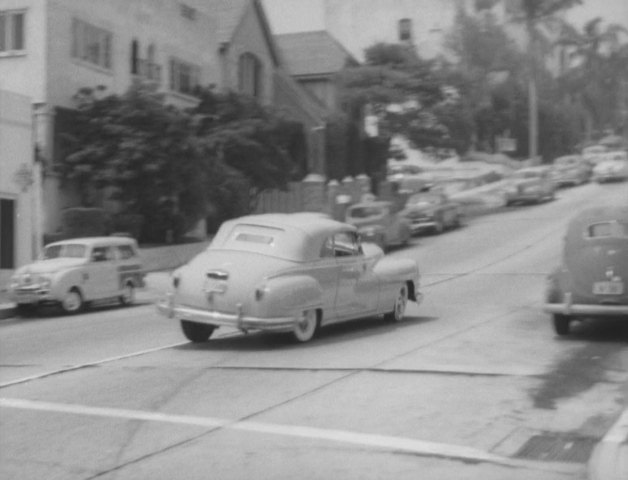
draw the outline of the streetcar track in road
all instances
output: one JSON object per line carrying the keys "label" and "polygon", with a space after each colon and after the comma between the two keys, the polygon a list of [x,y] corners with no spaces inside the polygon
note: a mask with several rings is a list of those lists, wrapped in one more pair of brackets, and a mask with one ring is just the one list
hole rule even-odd
{"label": "streetcar track in road", "polygon": [[[534,242],[525,245],[517,250],[495,260],[465,272],[461,272],[456,274],[440,274],[436,273],[432,275],[449,275],[448,278],[442,278],[444,279],[434,281],[424,286],[430,286],[438,285],[460,279],[472,275],[500,275],[500,273],[481,273],[482,270],[493,267],[513,258],[529,249],[534,248],[536,245],[544,240],[553,236],[559,231],[563,230],[562,225],[561,228],[554,229],[549,233],[543,236]],[[431,274],[431,273],[424,275],[427,276]],[[516,273],[511,275],[517,275]],[[520,275],[526,275],[525,273]]]}
{"label": "streetcar track in road", "polygon": [[571,473],[579,467],[548,464],[511,458],[472,447],[428,441],[406,437],[366,433],[335,429],[329,429],[307,426],[248,421],[251,415],[238,419],[231,419],[172,414],[137,410],[102,407],[93,407],[77,404],[58,403],[10,398],[0,398],[0,407],[34,411],[148,422],[153,422],[210,428],[206,432],[165,447],[94,475],[88,478],[97,478],[107,473],[120,470],[128,466],[184,445],[203,437],[219,431],[231,430],[270,435],[332,442],[340,444],[359,445],[372,449],[382,449],[393,454],[412,454],[417,456],[441,458],[447,460],[477,463],[487,463],[512,468],[522,468],[539,471],[547,471]]}

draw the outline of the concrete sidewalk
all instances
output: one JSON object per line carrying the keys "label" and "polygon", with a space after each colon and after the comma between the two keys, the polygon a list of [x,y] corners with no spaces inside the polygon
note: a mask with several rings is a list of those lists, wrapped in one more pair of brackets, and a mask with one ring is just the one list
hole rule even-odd
{"label": "concrete sidewalk", "polygon": [[589,480],[624,480],[628,479],[628,409],[626,409],[615,424],[607,433],[601,441],[597,444],[588,464],[588,476]]}
{"label": "concrete sidewalk", "polygon": [[[138,301],[147,302],[156,300],[166,289],[170,271],[184,264],[199,253],[206,249],[211,240],[207,240],[199,242],[148,248],[140,248],[140,252],[146,273],[146,288],[137,292]],[[16,313],[16,306],[9,300],[7,289],[13,270],[0,270],[0,320],[14,317]]]}

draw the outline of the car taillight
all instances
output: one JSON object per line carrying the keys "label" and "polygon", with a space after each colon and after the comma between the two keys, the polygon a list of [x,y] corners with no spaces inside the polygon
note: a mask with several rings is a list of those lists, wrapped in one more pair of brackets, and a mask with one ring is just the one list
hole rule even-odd
{"label": "car taillight", "polygon": [[180,284],[180,277],[176,276],[174,276],[172,280],[173,286],[174,288],[178,288]]}
{"label": "car taillight", "polygon": [[255,297],[256,301],[260,301],[265,295],[267,292],[266,286],[264,286],[256,288],[255,293]]}

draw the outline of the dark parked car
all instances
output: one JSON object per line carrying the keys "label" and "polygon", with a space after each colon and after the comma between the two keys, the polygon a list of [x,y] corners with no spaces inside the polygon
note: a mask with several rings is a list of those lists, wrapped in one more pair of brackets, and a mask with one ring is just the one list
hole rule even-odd
{"label": "dark parked car", "polygon": [[586,183],[590,180],[593,166],[580,155],[568,155],[556,158],[553,163],[552,178],[557,187],[568,185],[574,186]]}
{"label": "dark parked car", "polygon": [[544,310],[552,314],[555,330],[560,336],[569,333],[571,321],[579,318],[612,316],[628,319],[628,289],[626,283],[628,279],[628,206],[605,206],[586,209],[572,219],[568,227],[565,239],[562,265],[549,276]]}
{"label": "dark parked car", "polygon": [[529,167],[520,169],[513,174],[509,183],[511,187],[506,198],[507,204],[513,204],[519,202],[531,202],[538,203],[544,200],[550,200],[555,198],[555,191],[556,187],[551,176],[551,168],[546,166],[538,166],[534,167]]}
{"label": "dark parked car", "polygon": [[437,191],[431,191],[413,194],[407,200],[405,207],[400,214],[409,221],[411,230],[413,234],[426,230],[430,230],[436,233],[441,233],[446,229],[460,226],[462,218],[461,208],[459,204],[451,200],[447,194]]}
{"label": "dark parked car", "polygon": [[407,244],[411,236],[411,232],[409,224],[407,220],[396,212],[392,202],[384,201],[371,201],[369,202],[363,202],[352,205],[347,211],[346,216],[346,222],[353,225],[357,228],[362,240],[375,243],[385,250],[391,246],[401,246]]}

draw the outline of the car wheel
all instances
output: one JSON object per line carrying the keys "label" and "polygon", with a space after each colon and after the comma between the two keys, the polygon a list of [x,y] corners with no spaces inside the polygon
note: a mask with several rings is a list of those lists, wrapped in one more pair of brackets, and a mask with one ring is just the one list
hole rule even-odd
{"label": "car wheel", "polygon": [[130,305],[134,303],[136,298],[135,285],[131,282],[127,282],[124,288],[122,295],[120,295],[119,300],[122,305]]}
{"label": "car wheel", "polygon": [[316,309],[310,309],[303,312],[301,317],[295,326],[293,332],[294,338],[299,342],[304,343],[310,341],[315,335],[318,329],[320,323]]}
{"label": "car wheel", "polygon": [[183,332],[186,338],[191,341],[195,343],[201,343],[205,342],[209,339],[213,332],[216,327],[212,325],[202,324],[184,320],[181,320],[180,324]]}
{"label": "car wheel", "polygon": [[386,252],[386,244],[385,235],[383,234],[379,235],[378,236],[376,242],[377,245],[385,252]]}
{"label": "car wheel", "polygon": [[83,298],[80,292],[77,288],[73,288],[69,290],[61,301],[61,307],[64,312],[70,314],[76,313],[82,310],[84,306]]}
{"label": "car wheel", "polygon": [[439,219],[435,221],[435,224],[434,229],[435,233],[439,234],[443,233],[444,229],[445,229],[444,224],[442,219]]}
{"label": "car wheel", "polygon": [[398,322],[402,320],[404,316],[407,305],[408,299],[408,292],[407,285],[404,284],[400,289],[396,298],[395,301],[393,310],[384,315],[386,320],[394,322]]}
{"label": "car wheel", "polygon": [[569,334],[570,328],[570,323],[571,319],[567,316],[562,314],[553,314],[553,320],[555,332],[559,335],[565,335]]}

